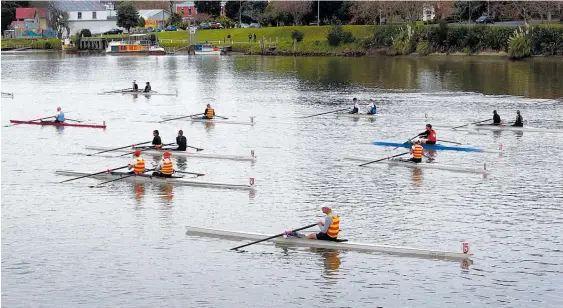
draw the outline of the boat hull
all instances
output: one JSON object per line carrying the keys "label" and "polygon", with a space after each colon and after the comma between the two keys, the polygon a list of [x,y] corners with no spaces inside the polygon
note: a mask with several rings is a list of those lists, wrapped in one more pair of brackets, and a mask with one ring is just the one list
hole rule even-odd
{"label": "boat hull", "polygon": [[[248,190],[255,190],[255,185],[242,185],[200,181],[185,179],[182,177],[165,178],[161,177],[151,176],[147,174],[131,176],[127,173],[123,172],[112,172],[90,176],[90,178],[101,180],[114,180],[123,178],[123,181],[138,183],[172,184],[191,186],[211,188],[231,189]],[[91,173],[60,170],[55,172],[58,175],[77,177],[88,175]]]}
{"label": "boat hull", "polygon": [[[220,159],[232,160],[243,161],[255,161],[256,157],[252,155],[247,156],[237,155],[213,154],[205,154],[197,152],[173,151],[169,151],[172,153],[172,157],[179,156],[189,158],[197,158]],[[161,156],[167,150],[142,150],[142,154],[148,155]],[[113,149],[110,147],[85,146],[86,150],[103,151]],[[128,149],[120,149],[112,152],[126,153],[134,151],[134,148],[130,148]]]}
{"label": "boat hull", "polygon": [[42,125],[45,126],[65,126],[78,127],[97,128],[101,128],[105,129],[106,127],[105,120],[102,125],[90,124],[71,123],[65,122],[61,123],[49,122],[42,121],[44,122],[29,121],[11,120],[10,121],[11,123],[18,124]]}
{"label": "boat hull", "polygon": [[342,117],[361,118],[374,118],[381,117],[381,115],[379,114],[360,114],[340,113],[336,113],[336,116],[338,117]]}
{"label": "boat hull", "polygon": [[[486,150],[478,148],[462,147],[446,146],[439,144],[433,144],[435,145],[427,144],[422,144],[424,150],[449,150],[453,151],[474,152],[501,153],[497,150]],[[413,144],[407,143],[383,142],[377,141],[372,143],[373,145],[382,146],[392,147],[396,147],[411,148]]]}
{"label": "boat hull", "polygon": [[[288,237],[289,238],[278,237],[268,240],[271,242],[282,245],[307,247],[331,249],[346,250],[351,250],[365,252],[375,252],[406,256],[412,256],[435,259],[460,260],[469,259],[473,254],[458,252],[460,253],[446,251],[422,249],[405,247],[384,245],[355,243],[353,242],[336,242]],[[264,239],[271,236],[264,234],[241,232],[186,226],[186,234],[224,238],[243,240],[250,240],[252,241]]]}
{"label": "boat hull", "polygon": [[155,96],[155,95],[162,96],[178,96],[178,92],[176,90],[176,93],[161,93],[152,91],[150,92],[145,92],[139,91],[135,92],[131,91],[121,91],[123,92],[107,93],[104,94],[113,94],[132,95],[136,95]]}
{"label": "boat hull", "polygon": [[[435,169],[451,171],[455,172],[468,173],[488,175],[490,170],[475,168],[463,167],[459,166],[445,165],[437,163],[427,163],[423,162],[419,163],[409,162],[398,160],[391,159],[379,161],[375,163],[386,164],[392,166],[401,166],[411,168],[418,168]],[[364,163],[371,162],[378,160],[377,158],[370,158],[360,157],[348,156],[343,159],[350,160]]]}
{"label": "boat hull", "polygon": [[247,122],[241,121],[225,120],[219,119],[211,119],[191,118],[187,118],[187,120],[192,122],[211,123],[215,123],[232,124],[247,125],[251,126],[255,125],[256,121],[255,123],[252,116],[251,121]]}
{"label": "boat hull", "polygon": [[563,133],[563,129],[551,129],[541,128],[525,127],[521,127],[494,125],[470,125],[465,128],[471,130],[477,130],[500,131],[506,131],[529,132],[533,132],[554,133]]}

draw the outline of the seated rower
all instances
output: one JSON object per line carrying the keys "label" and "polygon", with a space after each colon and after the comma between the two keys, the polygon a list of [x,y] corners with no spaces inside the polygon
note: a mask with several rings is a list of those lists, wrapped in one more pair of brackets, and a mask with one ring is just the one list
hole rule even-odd
{"label": "seated rower", "polygon": [[424,153],[424,151],[422,145],[421,147],[420,140],[416,139],[418,140],[413,141],[413,146],[411,147],[410,154],[413,156],[408,160],[417,163],[423,162],[422,161],[422,157]]}
{"label": "seated rower", "polygon": [[56,114],[54,123],[63,123],[65,120],[65,116],[63,111],[62,111],[61,107],[57,107],[57,116]]}
{"label": "seated rower", "polygon": [[203,115],[202,119],[213,119],[215,117],[215,113],[213,108],[209,105],[211,104],[207,104],[207,107],[204,112],[204,117]]}
{"label": "seated rower", "polygon": [[153,134],[152,148],[157,149],[161,149],[163,145],[161,139],[160,135],[159,137],[159,131],[154,129]]}
{"label": "seated rower", "polygon": [[174,173],[173,164],[170,158],[171,157],[171,153],[167,151],[163,153],[163,159],[161,160],[156,168],[156,171],[152,174],[153,176],[168,177],[172,177],[173,171]]}
{"label": "seated rower", "polygon": [[368,110],[367,114],[370,115],[375,115],[376,113],[376,107],[374,102],[372,100],[368,106]]}
{"label": "seated rower", "polygon": [[351,114],[355,114],[359,113],[359,106],[357,100],[357,98],[353,98],[353,109],[348,113]]}
{"label": "seated rower", "polygon": [[136,80],[134,80],[133,83],[133,92],[138,92],[139,88],[137,84],[136,85]]}
{"label": "seated rower", "polygon": [[149,82],[146,82],[146,85],[143,92],[146,93],[151,92],[152,90],[151,86]]}
{"label": "seated rower", "polygon": [[312,239],[332,241],[336,241],[339,233],[339,220],[340,222],[339,216],[334,215],[329,207],[326,206],[322,207],[322,212],[326,214],[325,222],[319,220],[318,224],[321,229],[320,233],[314,233],[307,236],[307,238]]}
{"label": "seated rower", "polygon": [[422,139],[421,142],[423,144],[436,144],[437,140],[436,132],[432,129],[432,125],[431,124],[427,124],[426,127],[426,131],[422,133],[421,133],[416,137],[422,137],[427,139]]}
{"label": "seated rower", "polygon": [[128,173],[138,175],[145,172],[145,164],[144,159],[140,157],[141,151],[138,149],[134,151],[134,157],[133,161],[128,164],[128,168],[129,170],[134,169]]}
{"label": "seated rower", "polygon": [[516,120],[514,124],[511,126],[519,127],[523,127],[523,117],[521,115],[519,110],[517,110],[517,115]]}
{"label": "seated rower", "polygon": [[172,150],[177,151],[186,151],[187,145],[187,140],[185,136],[183,136],[183,131],[181,130],[178,131],[178,135],[176,138],[176,143],[178,146],[178,148]]}
{"label": "seated rower", "polygon": [[493,124],[491,125],[501,125],[501,119],[500,114],[499,116],[496,110],[494,110],[493,113]]}

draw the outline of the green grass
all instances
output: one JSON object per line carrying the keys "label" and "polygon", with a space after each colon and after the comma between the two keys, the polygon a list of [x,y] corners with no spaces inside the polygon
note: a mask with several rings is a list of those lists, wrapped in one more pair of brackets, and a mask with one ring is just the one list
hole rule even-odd
{"label": "green grass", "polygon": [[41,38],[36,39],[34,38],[25,39],[19,38],[21,39],[2,39],[1,44],[1,49],[8,48],[13,48],[28,47],[34,49],[61,49],[61,40],[54,38],[45,39]]}

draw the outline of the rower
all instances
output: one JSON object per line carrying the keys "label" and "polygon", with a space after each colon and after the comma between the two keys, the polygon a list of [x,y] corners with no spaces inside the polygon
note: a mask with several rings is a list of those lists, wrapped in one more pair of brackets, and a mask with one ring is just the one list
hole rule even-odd
{"label": "rower", "polygon": [[62,111],[61,107],[57,107],[57,113],[55,117],[55,123],[63,123],[65,120],[64,112]]}
{"label": "rower", "polygon": [[146,93],[151,92],[152,90],[151,86],[149,82],[146,82],[146,85],[143,92]]}
{"label": "rower", "polygon": [[426,127],[426,131],[416,136],[419,137],[423,137],[428,139],[422,139],[421,142],[423,144],[436,144],[437,139],[436,134],[436,132],[432,129],[432,125],[431,124],[427,124]]}
{"label": "rower", "polygon": [[173,149],[176,151],[185,151],[187,147],[187,140],[185,136],[183,136],[183,131],[181,130],[178,131],[178,135],[176,138],[176,144],[178,145],[178,149]]}
{"label": "rower", "polygon": [[145,164],[144,159],[140,157],[141,151],[138,149],[134,151],[134,159],[129,165],[128,163],[128,168],[129,170],[134,169],[128,173],[138,175],[145,172]]}
{"label": "rower", "polygon": [[353,98],[353,109],[348,113],[351,114],[355,114],[359,113],[359,106],[357,100],[357,98]]}
{"label": "rower", "polygon": [[157,149],[163,148],[161,147],[163,146],[162,143],[161,138],[159,135],[159,131],[154,129],[153,134],[152,148]]}
{"label": "rower", "polygon": [[493,125],[501,125],[501,119],[500,114],[499,116],[496,110],[494,110],[493,113]]}
{"label": "rower", "polygon": [[314,233],[307,236],[307,238],[312,239],[332,241],[336,241],[339,233],[339,220],[340,222],[339,216],[334,215],[329,207],[326,206],[322,207],[322,212],[326,214],[326,217],[324,223],[322,220],[317,223],[322,230],[318,233]]}
{"label": "rower", "polygon": [[211,104],[207,104],[207,108],[205,109],[203,119],[213,119],[215,115],[214,109],[209,105]]}
{"label": "rower", "polygon": [[410,153],[412,156],[413,157],[410,159],[408,160],[416,163],[418,163],[422,162],[422,158],[424,151],[422,145],[420,144],[420,140],[416,139],[418,140],[413,141],[413,145],[411,148]]}
{"label": "rower", "polygon": [[171,157],[171,153],[167,151],[163,153],[163,159],[161,160],[156,168],[156,171],[152,174],[153,176],[168,177],[172,177],[173,171],[174,173],[173,164],[170,158]]}
{"label": "rower", "polygon": [[519,127],[523,127],[523,117],[521,115],[519,110],[517,110],[517,115],[516,120],[514,124],[511,126]]}
{"label": "rower", "polygon": [[133,92],[138,92],[139,87],[138,86],[136,83],[136,80],[134,80],[133,83]]}
{"label": "rower", "polygon": [[368,110],[367,114],[370,115],[375,115],[376,113],[376,106],[374,102],[372,101],[370,101],[370,104],[368,106]]}

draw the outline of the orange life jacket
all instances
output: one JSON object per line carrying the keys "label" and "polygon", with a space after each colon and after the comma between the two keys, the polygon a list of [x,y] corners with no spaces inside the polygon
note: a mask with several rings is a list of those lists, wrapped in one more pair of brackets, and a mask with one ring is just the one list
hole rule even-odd
{"label": "orange life jacket", "polygon": [[414,158],[417,159],[422,159],[423,153],[424,152],[423,147],[419,144],[415,144],[411,150],[411,152]]}
{"label": "orange life jacket", "polygon": [[334,216],[331,212],[330,214],[327,214],[332,218],[332,222],[327,231],[327,235],[332,238],[337,238],[337,237],[339,233],[339,224],[340,220],[338,216]]}
{"label": "orange life jacket", "polygon": [[134,173],[136,174],[140,174],[144,172],[145,170],[145,163],[143,158],[136,158],[136,163],[134,167]]}
{"label": "orange life jacket", "polygon": [[163,174],[167,175],[171,175],[173,172],[173,165],[171,160],[167,158],[166,157],[163,161],[161,170],[159,171]]}
{"label": "orange life jacket", "polygon": [[206,118],[211,119],[213,119],[215,115],[214,113],[214,109],[210,107],[208,108],[207,109],[206,114]]}

